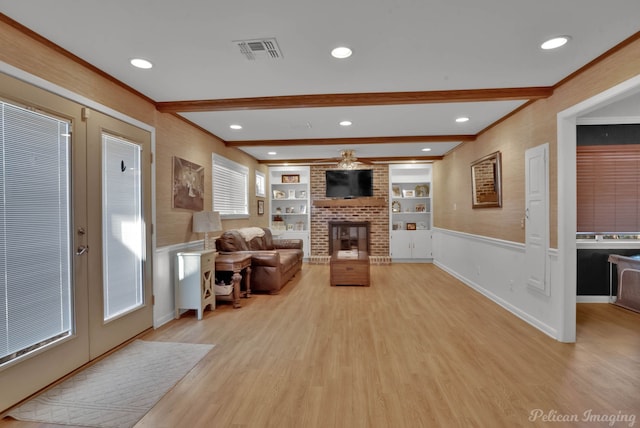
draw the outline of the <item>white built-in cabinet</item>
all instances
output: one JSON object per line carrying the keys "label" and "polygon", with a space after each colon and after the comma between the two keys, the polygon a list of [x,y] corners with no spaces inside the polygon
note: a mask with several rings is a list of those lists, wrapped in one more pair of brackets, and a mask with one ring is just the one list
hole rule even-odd
{"label": "white built-in cabinet", "polygon": [[270,212],[270,226],[274,239],[301,239],[303,243],[304,258],[308,260],[310,255],[310,166],[278,166],[269,168],[270,200],[269,208]]}
{"label": "white built-in cabinet", "polygon": [[389,245],[392,262],[415,262],[432,260],[432,164],[391,164],[389,168],[389,222],[390,238]]}

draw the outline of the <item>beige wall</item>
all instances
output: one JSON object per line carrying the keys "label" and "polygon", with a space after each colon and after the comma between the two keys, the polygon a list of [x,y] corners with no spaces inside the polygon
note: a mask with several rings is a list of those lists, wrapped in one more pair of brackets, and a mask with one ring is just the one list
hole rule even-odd
{"label": "beige wall", "polygon": [[[516,242],[524,242],[525,234],[520,225],[525,210],[524,191],[524,153],[528,149],[548,142],[550,146],[550,243],[552,248],[557,247],[557,171],[557,132],[556,117],[558,113],[572,106],[628,79],[640,74],[640,38],[631,43],[557,88],[550,98],[535,102],[481,135],[476,141],[465,143],[434,165],[434,223],[436,227],[496,238]],[[471,186],[470,163],[497,150],[502,151],[502,166],[503,208],[471,209]]]}
{"label": "beige wall", "polygon": [[250,219],[222,221],[224,229],[251,225],[268,226],[267,215],[257,216],[254,175],[256,168],[266,173],[267,167],[258,164],[254,159],[238,149],[225,147],[221,141],[172,115],[158,113],[152,103],[115,83],[109,79],[0,21],[0,60],[13,66],[156,128],[156,147],[155,158],[156,180],[156,221],[155,228],[158,247],[181,243],[203,238],[191,233],[191,211],[171,208],[171,160],[174,155],[206,167],[205,182],[205,209],[211,209],[211,154],[215,152],[250,168],[250,205]]}

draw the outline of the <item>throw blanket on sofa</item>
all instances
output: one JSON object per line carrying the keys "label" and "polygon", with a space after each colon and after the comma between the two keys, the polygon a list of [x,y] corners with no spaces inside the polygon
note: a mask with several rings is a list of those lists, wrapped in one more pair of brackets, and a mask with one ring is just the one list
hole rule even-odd
{"label": "throw blanket on sofa", "polygon": [[252,241],[251,240],[256,237],[261,237],[265,235],[265,233],[263,229],[258,227],[247,227],[249,228],[244,228],[238,229],[238,233],[245,239],[246,242]]}

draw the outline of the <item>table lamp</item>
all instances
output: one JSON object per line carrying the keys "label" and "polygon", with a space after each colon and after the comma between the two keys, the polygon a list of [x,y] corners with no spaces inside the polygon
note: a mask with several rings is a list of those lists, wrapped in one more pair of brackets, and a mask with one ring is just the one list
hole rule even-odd
{"label": "table lamp", "polygon": [[204,249],[206,250],[210,249],[210,244],[208,234],[212,232],[216,233],[222,231],[222,227],[220,213],[216,211],[202,211],[193,213],[193,233],[205,233],[204,242]]}

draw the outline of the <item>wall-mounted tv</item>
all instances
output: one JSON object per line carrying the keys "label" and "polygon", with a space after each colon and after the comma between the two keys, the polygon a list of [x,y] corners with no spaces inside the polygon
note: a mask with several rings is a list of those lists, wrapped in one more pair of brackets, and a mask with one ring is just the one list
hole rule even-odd
{"label": "wall-mounted tv", "polygon": [[373,196],[373,170],[369,169],[356,169],[352,170],[326,170],[326,197],[331,198],[352,198]]}

